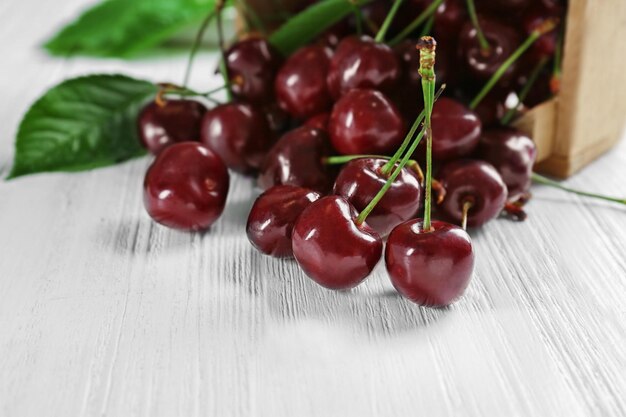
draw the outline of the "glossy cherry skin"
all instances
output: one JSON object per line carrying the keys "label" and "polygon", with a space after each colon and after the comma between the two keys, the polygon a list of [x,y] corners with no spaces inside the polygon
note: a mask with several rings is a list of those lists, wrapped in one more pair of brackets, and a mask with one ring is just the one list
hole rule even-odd
{"label": "glossy cherry skin", "polygon": [[293,257],[292,246],[292,233],[295,222],[305,208],[322,196],[318,193],[304,188],[286,185],[279,185],[269,189],[257,198],[249,214],[246,228],[247,236],[252,245],[262,253],[276,257]]}
{"label": "glossy cherry skin", "polygon": [[276,185],[292,185],[307,188],[324,193],[331,190],[336,174],[333,167],[324,163],[323,159],[333,154],[327,134],[323,131],[304,126],[286,133],[272,148],[266,157],[258,178],[258,184],[261,189],[268,189]]}
{"label": "glossy cherry skin", "polygon": [[205,114],[202,123],[201,138],[203,143],[217,153],[229,168],[244,174],[253,172],[259,169],[266,155],[274,141],[264,114],[251,104],[234,102],[220,105],[212,109]]}
{"label": "glossy cherry skin", "polygon": [[200,138],[200,130],[202,118],[207,110],[205,106],[198,102],[190,100],[166,100],[164,107],[153,101],[148,104],[143,108],[138,117],[137,122],[139,137],[144,147],[153,154],[157,154],[163,149],[171,144],[186,141],[198,141]]}
{"label": "glossy cherry skin", "polygon": [[405,125],[402,117],[397,107],[383,93],[374,90],[356,89],[344,95],[334,106],[328,124],[328,129],[333,146],[338,152],[345,155],[360,154],[387,154],[396,150],[403,141],[405,133]]}
{"label": "glossy cherry skin", "polygon": [[229,187],[229,175],[226,166],[218,155],[208,148],[198,143],[192,142],[184,142],[169,146],[160,153],[147,171],[144,181],[144,205],[149,215],[157,222],[168,227],[183,230],[204,230],[210,227],[220,216],[224,208]]}
{"label": "glossy cherry skin", "polygon": [[457,160],[446,164],[438,171],[438,178],[447,192],[444,201],[438,206],[438,210],[455,223],[461,224],[463,216],[463,205],[467,200],[473,204],[468,212],[467,225],[471,227],[479,227],[498,216],[502,211],[507,200],[507,188],[498,171],[489,163],[477,160]]}
{"label": "glossy cherry skin", "polygon": [[262,38],[251,37],[237,42],[225,52],[227,69],[233,94],[237,97],[252,102],[265,102],[273,96],[273,84],[275,75],[282,61],[279,53],[270,45],[268,41]]}
{"label": "glossy cherry skin", "polygon": [[513,201],[529,191],[532,181],[532,169],[537,156],[537,149],[532,139],[523,133],[514,129],[506,128],[495,128],[483,132],[477,152],[478,157],[492,164],[499,173],[507,187],[509,200]]}
{"label": "glossy cherry skin", "polygon": [[393,50],[385,44],[375,42],[372,38],[365,36],[360,37],[347,37],[340,42],[331,60],[327,78],[327,82],[330,93],[336,99],[356,88],[371,88],[386,92],[391,91],[398,80],[400,73],[400,68]]}
{"label": "glossy cherry skin", "polygon": [[432,150],[433,158],[440,161],[458,158],[468,155],[475,149],[478,144],[480,138],[482,127],[480,120],[476,114],[458,101],[450,98],[442,97],[435,104],[433,108],[432,118],[433,142]]}
{"label": "glossy cherry skin", "polygon": [[325,112],[311,117],[304,122],[304,126],[308,126],[309,127],[318,129],[327,132],[328,130],[328,122],[330,117],[330,113]]}
{"label": "glossy cherry skin", "polygon": [[432,231],[423,231],[423,219],[414,219],[401,224],[392,231],[388,238],[385,251],[385,263],[391,282],[399,293],[410,300],[422,306],[443,307],[451,304],[463,294],[472,277],[474,265],[474,253],[470,237],[464,230],[454,225],[436,220],[431,223]]}
{"label": "glossy cherry skin", "polygon": [[[389,189],[367,218],[367,223],[378,233],[382,236],[387,235],[395,226],[415,216],[420,206],[422,190],[420,181],[415,172],[405,167]],[[351,161],[342,168],[335,182],[334,193],[343,197],[360,212],[366,207],[387,181],[388,177],[380,173],[387,160],[370,158],[363,158]]]}
{"label": "glossy cherry skin", "polygon": [[[479,43],[476,30],[471,22],[466,23],[459,36],[459,45],[460,61],[474,77],[480,80],[488,80],[500,67],[504,62],[517,48],[520,44],[520,38],[516,30],[509,26],[498,22],[490,18],[483,17],[479,17],[479,23],[484,35],[490,46],[489,52],[483,51]],[[511,65],[501,78],[500,83],[510,80],[516,71],[518,63]]]}
{"label": "glossy cherry skin", "polygon": [[531,4],[533,0],[481,0],[480,5],[482,10],[482,8],[498,13],[515,12],[522,10]]}
{"label": "glossy cherry skin", "polygon": [[275,92],[277,101],[281,108],[297,119],[304,119],[329,110],[332,105],[331,97],[327,87],[326,80],[329,65],[332,53],[329,48],[319,45],[311,45],[302,48],[291,55],[279,71],[275,80]]}
{"label": "glossy cherry skin", "polygon": [[382,256],[383,244],[381,237],[365,223],[357,226],[355,220],[359,213],[343,198],[339,196],[327,196],[309,205],[302,213],[296,222],[293,230],[292,245],[294,256],[305,274],[324,287],[337,290],[353,288],[362,282],[371,272]]}
{"label": "glossy cherry skin", "polygon": [[467,20],[467,8],[465,0],[446,0],[436,9],[435,16],[434,28],[436,37],[438,41],[448,41],[453,40],[455,41],[462,27]]}

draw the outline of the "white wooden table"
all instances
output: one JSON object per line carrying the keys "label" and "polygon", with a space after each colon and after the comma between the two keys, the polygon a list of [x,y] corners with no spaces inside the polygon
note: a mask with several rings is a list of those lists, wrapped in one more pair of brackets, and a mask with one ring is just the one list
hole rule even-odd
{"label": "white wooden table", "polygon": [[[145,159],[83,174],[47,174],[0,183],[0,416],[361,416],[510,416],[515,415],[626,416],[626,209],[537,186],[527,222],[495,221],[473,235],[477,253],[476,275],[465,297],[448,310],[421,309],[395,295],[382,267],[361,287],[349,293],[330,292],[311,283],[292,262],[263,257],[251,248],[244,234],[245,219],[255,192],[250,181],[234,176],[226,213],[210,232],[203,234],[178,233],[152,224],[142,208],[140,184],[149,161]],[[36,47],[56,27],[86,5],[84,0],[54,2],[6,0],[0,3],[0,172],[4,178],[9,170],[16,127],[27,106],[48,87],[69,76],[94,72],[121,72],[157,80],[180,80],[186,57],[151,59],[129,62],[82,59],[61,60],[48,57]],[[626,142],[569,181],[570,185],[612,194],[626,194]],[[194,79],[196,86],[218,84],[207,78],[215,56],[201,55]]]}

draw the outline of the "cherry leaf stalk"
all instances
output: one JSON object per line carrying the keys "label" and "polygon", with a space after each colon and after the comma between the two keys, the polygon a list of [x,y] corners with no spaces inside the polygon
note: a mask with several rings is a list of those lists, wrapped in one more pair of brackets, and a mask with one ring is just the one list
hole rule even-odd
{"label": "cherry leaf stalk", "polygon": [[472,101],[469,107],[474,110],[489,93],[514,62],[516,62],[540,37],[554,29],[558,23],[558,19],[547,19],[544,23],[535,29],[529,36],[502,64],[487,82]]}
{"label": "cherry leaf stalk", "polygon": [[436,57],[436,43],[435,39],[429,36],[424,36],[419,41],[417,47],[420,52],[420,64],[419,73],[422,79],[422,88],[424,97],[425,115],[424,132],[425,130],[427,138],[426,157],[426,176],[425,207],[423,227],[425,231],[431,230],[432,179],[432,141],[433,143],[431,118],[434,104],[434,94],[436,79],[434,68]]}
{"label": "cherry leaf stalk", "polygon": [[536,183],[548,186],[562,190],[571,193],[578,195],[616,203],[626,205],[626,198],[612,197],[590,192],[579,190],[563,185],[556,181],[555,181],[536,173],[532,173],[532,180]]}

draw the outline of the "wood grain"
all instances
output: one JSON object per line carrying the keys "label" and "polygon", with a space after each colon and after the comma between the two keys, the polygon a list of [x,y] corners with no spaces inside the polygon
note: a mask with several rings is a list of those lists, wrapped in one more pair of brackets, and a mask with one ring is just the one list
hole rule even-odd
{"label": "wood grain", "polygon": [[[144,159],[84,174],[47,174],[0,183],[0,416],[395,416],[418,415],[445,416],[626,416],[626,236],[626,209],[595,202],[537,186],[526,223],[497,220],[472,234],[477,250],[476,274],[466,296],[448,309],[422,309],[395,295],[382,267],[362,286],[351,292],[330,292],[311,283],[291,261],[280,261],[261,256],[250,247],[242,229],[255,192],[250,180],[234,177],[226,213],[211,231],[203,234],[177,233],[152,224],[141,204],[141,183],[148,160]],[[0,2],[0,46],[4,60],[1,78],[0,171],[4,176],[9,169],[16,126],[25,109],[45,88],[71,75],[119,71],[160,80],[181,78],[186,58],[148,59],[129,63],[84,59],[59,60],[48,58],[36,47],[54,27],[86,5],[82,0],[59,2]],[[624,143],[567,184],[600,192],[626,194],[626,148]],[[202,54],[193,82],[199,86],[217,84],[218,80],[204,79],[216,57]]]}

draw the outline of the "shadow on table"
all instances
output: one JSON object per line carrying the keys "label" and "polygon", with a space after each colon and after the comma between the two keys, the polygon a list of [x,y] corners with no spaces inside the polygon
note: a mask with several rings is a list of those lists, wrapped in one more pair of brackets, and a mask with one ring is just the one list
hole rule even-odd
{"label": "shadow on table", "polygon": [[334,291],[326,289],[316,284],[303,273],[293,259],[285,260],[275,259],[261,254],[252,248],[247,249],[254,253],[244,255],[251,257],[253,263],[251,280],[257,281],[255,286],[248,283],[249,288],[255,288],[256,295],[264,300],[270,313],[280,321],[319,320],[369,336],[386,335],[426,328],[445,318],[450,312],[449,308],[433,309],[422,308],[403,298],[388,284],[384,267],[379,266],[367,280],[357,288],[347,291]]}

